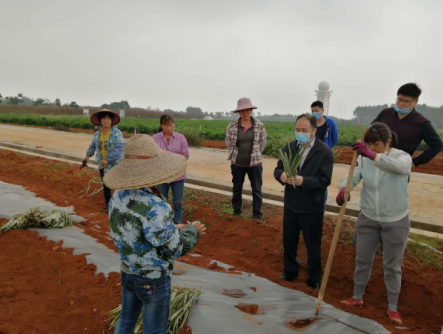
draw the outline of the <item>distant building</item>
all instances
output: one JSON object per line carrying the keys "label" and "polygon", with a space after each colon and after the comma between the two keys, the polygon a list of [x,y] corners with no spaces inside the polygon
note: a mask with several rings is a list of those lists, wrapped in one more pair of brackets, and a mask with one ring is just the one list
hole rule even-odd
{"label": "distant building", "polygon": [[214,118],[210,116],[206,116],[202,119],[205,120],[214,120]]}
{"label": "distant building", "polygon": [[318,90],[315,90],[316,95],[318,100],[322,102],[323,102],[324,107],[325,115],[329,115],[330,97],[333,91],[331,90],[330,89],[330,84],[326,81],[321,81],[318,86]]}

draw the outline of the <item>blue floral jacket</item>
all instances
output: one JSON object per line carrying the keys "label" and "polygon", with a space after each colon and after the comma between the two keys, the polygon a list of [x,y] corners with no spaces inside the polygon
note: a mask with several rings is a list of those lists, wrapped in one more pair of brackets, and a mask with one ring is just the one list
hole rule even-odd
{"label": "blue floral jacket", "polygon": [[112,127],[111,133],[107,142],[107,154],[106,161],[109,163],[105,166],[102,166],[101,161],[103,160],[99,149],[101,128],[100,130],[94,133],[92,141],[86,153],[86,156],[91,157],[96,153],[96,158],[98,165],[100,169],[104,168],[104,174],[108,171],[122,160],[124,153],[124,147],[125,141],[123,135],[119,129]]}

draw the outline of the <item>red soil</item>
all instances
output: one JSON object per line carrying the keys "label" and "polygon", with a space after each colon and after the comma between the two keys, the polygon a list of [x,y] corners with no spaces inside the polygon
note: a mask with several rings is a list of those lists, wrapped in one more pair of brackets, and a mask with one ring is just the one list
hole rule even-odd
{"label": "red soil", "polygon": [[[413,172],[438,175],[443,175],[443,153],[439,153],[432,161],[425,165],[421,165],[418,167],[413,167],[412,170]],[[352,161],[353,152],[350,147],[337,147],[333,149],[339,152],[339,157],[334,161],[337,163],[346,164],[350,165]],[[203,146],[209,148],[222,149],[226,149],[226,145],[224,141],[204,140]],[[414,153],[414,157],[415,157],[423,153],[419,151]]]}
{"label": "red soil", "polygon": [[57,248],[57,244],[46,240],[38,235],[35,231],[11,231],[0,235],[1,244],[0,261],[1,265],[0,272],[0,333],[5,334],[28,333],[42,334],[53,333],[75,334],[80,333],[113,333],[108,330],[106,314],[120,302],[121,287],[119,285],[120,275],[116,273],[110,274],[108,279],[102,274],[94,275],[95,266],[86,264],[85,255],[72,256],[72,249]]}
{"label": "red soil", "polygon": [[234,306],[241,311],[252,315],[259,315],[265,313],[260,311],[259,310],[259,305],[255,304],[241,304]]}
{"label": "red soil", "polygon": [[226,145],[224,141],[206,140],[204,140],[203,145],[203,146],[208,148],[223,149],[227,149]]}
{"label": "red soil", "polygon": [[181,334],[192,334],[192,330],[190,326],[186,325],[185,326],[180,333]]}
{"label": "red soil", "polygon": [[[439,175],[443,175],[443,153],[439,153],[436,157],[427,164],[412,168],[412,172]],[[333,149],[337,152],[335,162],[337,163],[346,164],[350,165],[352,161],[353,153],[352,149],[349,147],[337,147]],[[423,153],[421,152],[415,152],[413,156],[415,157]]]}
{"label": "red soil", "polygon": [[[7,296],[0,297],[0,333],[31,333],[30,328],[35,328],[35,333],[45,333],[58,330],[64,333],[79,333],[72,328],[92,328],[96,334],[103,331],[105,317],[104,313],[116,307],[120,301],[120,288],[117,284],[119,274],[112,275],[107,283],[101,275],[94,275],[93,266],[87,266],[83,256],[73,256],[66,250],[59,252],[53,251],[54,244],[40,240],[35,233],[27,231],[13,231],[0,235],[2,247],[0,258],[5,258],[0,269],[0,290],[7,290],[5,295],[16,294],[27,303],[20,304]],[[235,266],[234,270],[254,273],[289,288],[299,290],[316,297],[317,293],[306,286],[305,279],[306,252],[302,241],[299,250],[299,256],[302,266],[299,278],[293,283],[276,281],[282,271],[282,209],[274,206],[264,210],[265,225],[258,226],[255,222],[221,213],[215,209],[217,205],[200,205],[197,197],[191,202],[185,202],[185,207],[194,206],[193,215],[184,219],[205,221],[210,227],[207,235],[202,238],[193,252],[201,257],[184,256],[183,262],[205,267],[214,259]],[[78,192],[86,188],[91,178],[98,176],[98,172],[88,168],[80,171],[77,166],[0,150],[1,181],[25,186],[29,190],[59,206],[74,206],[76,213],[88,220],[78,226],[113,250],[114,244],[106,238],[105,232],[109,231],[107,215],[97,212],[105,205],[101,192],[93,197],[78,198]],[[403,279],[399,305],[399,312],[407,329],[400,333],[440,332],[443,310],[443,288],[442,271],[406,256],[403,265]],[[344,307],[339,301],[352,296],[355,248],[342,241],[338,244],[324,300],[340,309],[377,321],[393,332],[398,332],[386,317],[387,299],[383,279],[382,255],[377,254],[373,266],[372,276],[367,288],[364,307],[356,308]],[[336,218],[325,217],[324,238],[322,246],[322,264],[326,262]],[[206,193],[204,201],[221,201],[221,195]],[[11,313],[20,316],[21,321],[12,320]],[[73,311],[72,306],[80,302],[81,309]],[[90,315],[92,306],[99,310]],[[62,164],[64,168],[55,168],[55,164]],[[62,283],[58,284],[60,270]],[[226,271],[218,266],[216,271]],[[89,312],[86,316],[81,312]]]}
{"label": "red soil", "polygon": [[296,320],[289,322],[286,323],[292,328],[298,329],[305,328],[309,326],[318,320],[320,320],[317,318],[309,318],[311,319],[306,319]]}

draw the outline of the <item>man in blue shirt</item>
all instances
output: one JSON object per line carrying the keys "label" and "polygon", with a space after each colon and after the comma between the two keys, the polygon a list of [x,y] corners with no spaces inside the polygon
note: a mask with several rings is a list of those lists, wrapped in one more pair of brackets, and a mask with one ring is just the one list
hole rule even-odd
{"label": "man in blue shirt", "polygon": [[317,132],[316,137],[322,141],[326,144],[332,149],[336,145],[338,141],[338,130],[337,126],[333,120],[324,116],[324,109],[322,101],[316,101],[311,104],[311,109],[312,115],[316,118],[317,122]]}
{"label": "man in blue shirt", "polygon": [[[322,141],[332,149],[336,145],[338,141],[338,129],[336,123],[331,119],[324,116],[324,109],[323,102],[319,101],[316,101],[311,104],[311,111],[312,115],[316,118],[317,122],[317,127],[316,138]],[[325,208],[326,206],[327,198],[328,194],[328,190],[326,187],[325,198]]]}

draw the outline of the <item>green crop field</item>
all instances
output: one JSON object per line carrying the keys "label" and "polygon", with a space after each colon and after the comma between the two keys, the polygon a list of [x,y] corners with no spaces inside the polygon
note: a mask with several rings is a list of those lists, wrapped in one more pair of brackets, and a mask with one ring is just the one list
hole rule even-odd
{"label": "green crop field", "polygon": [[[28,125],[55,126],[60,124],[66,127],[73,128],[90,129],[94,126],[89,122],[89,117],[75,116],[47,116],[23,114],[0,114],[0,123]],[[190,143],[196,142],[194,137],[213,140],[225,140],[225,131],[229,121],[218,120],[210,121],[182,119],[175,119],[175,130],[186,135],[190,139]],[[274,155],[288,142],[294,139],[294,123],[265,122],[268,138],[268,144],[265,150],[265,154]],[[133,134],[135,130],[139,133],[153,134],[158,131],[159,124],[159,120],[155,118],[135,118],[127,117],[122,119],[118,127],[121,130]],[[348,125],[338,126],[339,130],[339,139],[338,146],[349,146],[360,138],[360,130],[358,126]],[[439,134],[443,139],[443,132],[439,130]],[[365,125],[363,132],[368,128]],[[420,148],[426,147],[422,144]]]}

